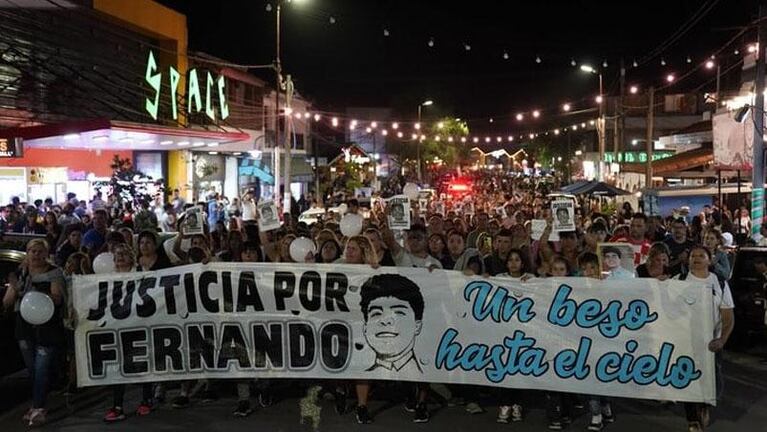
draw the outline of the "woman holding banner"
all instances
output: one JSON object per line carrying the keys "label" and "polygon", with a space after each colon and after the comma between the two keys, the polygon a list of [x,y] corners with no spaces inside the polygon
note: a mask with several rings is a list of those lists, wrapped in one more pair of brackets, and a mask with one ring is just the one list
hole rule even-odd
{"label": "woman holding banner", "polygon": [[[128,273],[133,272],[136,268],[135,256],[131,248],[126,245],[119,245],[114,247],[112,251],[116,273]],[[123,408],[126,385],[122,384],[113,386],[113,407],[108,410],[103,419],[107,423],[112,423],[122,421],[126,419]],[[151,401],[152,397],[152,383],[141,383],[142,391],[142,399],[136,411],[136,416],[145,416],[151,413],[152,409]]]}
{"label": "woman holding banner", "polygon": [[[698,245],[693,247],[690,251],[689,264],[690,273],[677,276],[676,279],[693,282],[703,290],[710,290],[713,294],[714,328],[714,339],[709,342],[708,349],[716,354],[715,358],[716,364],[716,392],[717,400],[720,395],[723,383],[721,371],[721,351],[729,338],[734,327],[734,303],[728,282],[709,270],[711,263],[711,253],[706,247]],[[689,432],[703,431],[708,425],[709,421],[709,405],[697,403],[685,403],[685,408]]]}
{"label": "woman holding banner", "polygon": [[[48,262],[49,250],[48,243],[43,239],[33,239],[27,243],[26,258],[16,271],[9,275],[9,287],[3,298],[3,306],[6,310],[12,307],[16,315],[15,324],[15,335],[24,361],[32,381],[33,405],[22,418],[30,426],[37,426],[45,423],[47,412],[45,408],[46,397],[49,389],[49,376],[54,365],[55,354],[64,338],[64,330],[61,312],[64,292],[64,280],[61,270]],[[53,301],[54,309],[51,317],[40,324],[31,324],[23,315],[23,300],[29,293],[43,293]]]}

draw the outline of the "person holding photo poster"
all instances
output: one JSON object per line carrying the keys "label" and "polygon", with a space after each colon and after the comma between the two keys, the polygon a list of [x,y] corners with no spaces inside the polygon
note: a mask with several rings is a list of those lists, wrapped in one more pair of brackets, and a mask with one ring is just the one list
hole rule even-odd
{"label": "person holding photo poster", "polygon": [[278,215],[279,214],[276,206],[273,201],[266,201],[257,205],[259,224],[259,228],[261,232],[274,230],[280,228],[280,221]]}
{"label": "person holding photo poster", "polygon": [[204,234],[204,227],[205,223],[203,215],[199,207],[195,206],[186,210],[181,226],[181,233],[188,236]]}
{"label": "person holding photo poster", "polygon": [[554,217],[553,224],[553,232],[576,231],[574,204],[574,200],[567,198],[557,198],[551,202],[551,210]]}

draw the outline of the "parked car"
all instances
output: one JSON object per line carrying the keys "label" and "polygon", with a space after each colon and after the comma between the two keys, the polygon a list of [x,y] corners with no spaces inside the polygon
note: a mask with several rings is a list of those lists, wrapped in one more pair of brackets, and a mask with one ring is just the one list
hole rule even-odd
{"label": "parked car", "polygon": [[[0,354],[0,377],[13,373],[19,370],[23,369],[24,365],[14,334],[15,315],[11,311],[0,315]],[[25,257],[25,253],[16,250],[4,249],[0,249],[0,298],[3,298],[8,287],[8,276],[17,269],[20,264]]]}
{"label": "parked car", "polygon": [[298,220],[299,223],[303,222],[310,226],[317,222],[325,215],[326,211],[324,208],[311,208],[300,214]]}
{"label": "parked car", "polygon": [[767,332],[767,326],[765,322],[767,303],[765,296],[765,277],[754,269],[754,258],[759,257],[767,259],[767,247],[740,247],[735,255],[732,276],[729,282],[735,305],[735,326],[732,338],[732,345],[740,347],[747,347],[752,345],[754,341],[765,336]]}

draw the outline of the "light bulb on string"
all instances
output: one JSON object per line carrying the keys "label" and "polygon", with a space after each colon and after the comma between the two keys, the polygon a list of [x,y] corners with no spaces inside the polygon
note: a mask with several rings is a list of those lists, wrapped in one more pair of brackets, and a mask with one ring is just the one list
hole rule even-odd
{"label": "light bulb on string", "polygon": [[595,126],[595,120],[590,120],[589,124],[593,126],[594,124]]}
{"label": "light bulb on string", "polygon": [[578,125],[573,125],[572,128],[573,130],[577,130],[578,129]]}
{"label": "light bulb on string", "polygon": [[352,130],[356,128],[357,124],[357,120],[352,120],[350,124],[350,129],[352,129]]}
{"label": "light bulb on string", "polygon": [[500,137],[496,137],[496,141],[499,143],[502,142],[502,138],[499,136]]}
{"label": "light bulb on string", "polygon": [[395,130],[399,128],[399,124],[397,122],[393,122],[395,123],[392,123],[392,129],[396,129]]}
{"label": "light bulb on string", "polygon": [[630,94],[637,94],[638,92],[638,87],[636,85],[632,85],[629,90]]}
{"label": "light bulb on string", "polygon": [[397,132],[397,136],[398,138],[402,138],[403,137],[403,133],[400,131],[401,132]]}
{"label": "light bulb on string", "polygon": [[467,141],[466,137],[461,137],[461,142],[464,143]]}
{"label": "light bulb on string", "polygon": [[568,103],[564,103],[562,107],[563,111],[568,112],[571,110],[571,105]]}
{"label": "light bulb on string", "polygon": [[388,29],[384,28],[383,31],[383,35],[386,37],[390,36],[390,33]]}
{"label": "light bulb on string", "polygon": [[479,142],[479,138],[478,137],[474,137],[472,141],[474,142],[472,143],[477,143]]}
{"label": "light bulb on string", "polygon": [[739,55],[740,53],[738,49],[735,49],[734,51],[734,55]]}
{"label": "light bulb on string", "polygon": [[383,128],[382,132],[381,132],[383,136],[388,136],[388,130],[384,129]]}
{"label": "light bulb on string", "polygon": [[337,117],[333,117],[331,121],[331,123],[333,127],[337,127],[339,123],[338,119]]}
{"label": "light bulb on string", "polygon": [[531,133],[530,135],[529,133],[529,137],[531,140],[535,138],[535,135]]}
{"label": "light bulb on string", "polygon": [[453,142],[453,138],[452,136],[448,136],[448,137],[447,141],[449,142]]}
{"label": "light bulb on string", "polygon": [[471,45],[467,43],[464,43],[464,47],[465,51],[471,51]]}
{"label": "light bulb on string", "polygon": [[706,60],[705,67],[708,69],[713,69],[715,65],[714,61],[710,60],[708,60],[707,62]]}
{"label": "light bulb on string", "polygon": [[442,129],[444,128],[444,124],[443,122],[439,122],[437,125],[438,129]]}
{"label": "light bulb on string", "polygon": [[693,63],[692,62],[692,60],[690,56],[688,55],[686,59],[686,62],[689,64]]}
{"label": "light bulb on string", "polygon": [[416,130],[420,130],[421,126],[421,124],[419,123],[415,123],[414,127]]}
{"label": "light bulb on string", "polygon": [[517,115],[516,113],[516,120],[518,121],[522,121],[524,119],[524,115],[522,113],[518,113]]}
{"label": "light bulb on string", "polygon": [[491,139],[490,137],[485,137],[485,142],[488,143],[492,140]]}
{"label": "light bulb on string", "polygon": [[336,20],[332,15],[329,19],[329,23],[332,25],[336,23]]}
{"label": "light bulb on string", "polygon": [[572,66],[574,67],[577,66],[577,62],[573,59],[572,58],[570,63],[571,65]]}
{"label": "light bulb on string", "polygon": [[265,8],[267,12],[271,12],[272,10],[272,5],[269,3],[267,3],[266,8]]}
{"label": "light bulb on string", "polygon": [[430,47],[434,47],[435,43],[433,38],[430,38],[428,42],[427,43],[428,46]]}
{"label": "light bulb on string", "polygon": [[369,127],[366,128],[366,133],[370,134],[372,131],[373,130]]}
{"label": "light bulb on string", "polygon": [[559,135],[560,134],[560,130],[559,129],[555,129],[554,132],[555,135]]}
{"label": "light bulb on string", "polygon": [[596,96],[595,100],[597,104],[601,104],[603,102],[603,98],[602,95],[597,95],[599,96]]}
{"label": "light bulb on string", "polygon": [[314,114],[314,118],[313,116],[315,122],[319,121],[321,117],[320,114]]}
{"label": "light bulb on string", "polygon": [[436,143],[437,142],[440,142],[441,140],[441,138],[438,134],[435,138]]}
{"label": "light bulb on string", "polygon": [[377,128],[378,125],[377,122],[373,121],[370,126],[370,127],[374,129]]}
{"label": "light bulb on string", "polygon": [[634,59],[632,64],[634,68],[637,68],[638,66],[638,62]]}
{"label": "light bulb on string", "polygon": [[412,140],[416,140],[418,137],[418,135],[416,134],[412,134],[411,136]]}
{"label": "light bulb on string", "polygon": [[750,44],[748,47],[748,51],[749,53],[753,53],[758,51],[758,43],[754,44]]}
{"label": "light bulb on string", "polygon": [[540,56],[537,56],[535,60],[535,61],[537,64],[541,64],[542,62],[542,58],[541,60]]}
{"label": "light bulb on string", "polygon": [[503,57],[504,60],[508,60],[510,56],[509,56],[508,52],[504,52],[502,57]]}
{"label": "light bulb on string", "polygon": [[492,118],[490,118],[489,121],[489,123],[494,123],[494,119]]}
{"label": "light bulb on string", "polygon": [[666,66],[666,62],[665,59],[664,60],[662,57],[660,62],[661,66]]}
{"label": "light bulb on string", "polygon": [[532,116],[535,118],[539,118],[540,116],[540,112],[539,110],[535,110],[532,112]]}
{"label": "light bulb on string", "polygon": [[666,81],[670,83],[674,82],[675,78],[674,74],[668,74],[666,77]]}
{"label": "light bulb on string", "polygon": [[608,63],[605,59],[602,64],[603,69],[604,68],[607,68],[608,67]]}
{"label": "light bulb on string", "polygon": [[514,139],[513,136],[512,137],[511,135],[507,137],[507,141],[509,142],[513,142]]}
{"label": "light bulb on string", "polygon": [[306,112],[305,114],[304,112],[304,117],[305,119],[309,119],[311,116],[312,115],[308,112]]}

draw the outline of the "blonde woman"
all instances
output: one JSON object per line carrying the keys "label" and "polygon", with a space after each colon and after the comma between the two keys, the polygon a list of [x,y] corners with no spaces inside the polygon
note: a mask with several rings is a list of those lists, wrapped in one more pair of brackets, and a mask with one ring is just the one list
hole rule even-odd
{"label": "blonde woman", "polygon": [[[25,260],[14,273],[9,274],[9,287],[3,298],[3,308],[8,309],[13,308],[15,315],[15,335],[24,361],[32,381],[33,405],[22,418],[30,426],[37,426],[45,423],[47,412],[45,408],[49,377],[54,359],[65,338],[61,309],[64,301],[64,278],[61,269],[47,261],[50,253],[48,243],[43,239],[34,239],[27,243]],[[21,316],[20,309],[22,298],[32,292],[40,292],[49,296],[53,301],[55,308],[53,316],[44,324],[34,325],[27,322]]]}
{"label": "blonde woman", "polygon": [[376,268],[379,266],[378,259],[375,249],[371,241],[366,237],[362,235],[356,235],[347,240],[343,256],[337,263],[354,264],[366,264]]}

